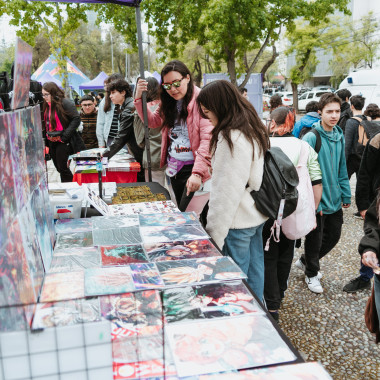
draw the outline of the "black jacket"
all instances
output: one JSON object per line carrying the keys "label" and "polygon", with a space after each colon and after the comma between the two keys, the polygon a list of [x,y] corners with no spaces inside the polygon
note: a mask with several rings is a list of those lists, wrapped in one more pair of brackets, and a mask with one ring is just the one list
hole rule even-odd
{"label": "black jacket", "polygon": [[[377,199],[374,199],[366,213],[364,224],[364,235],[359,244],[359,252],[362,256],[362,254],[368,251],[372,251],[376,253],[380,263],[380,229],[377,210]],[[379,280],[380,280],[380,275],[377,275]]]}
{"label": "black jacket", "polygon": [[[348,160],[348,157],[353,154],[358,155],[359,153],[357,149],[359,136],[358,129],[360,123],[357,119],[351,118],[347,121],[345,128],[345,152],[346,160]],[[363,114],[358,116],[354,116],[357,118],[366,120],[366,118]]]}
{"label": "black jacket", "polygon": [[341,113],[340,118],[337,124],[343,131],[344,133],[347,120],[353,116],[352,113],[350,106],[351,105],[347,102],[343,102],[341,106]]}
{"label": "black jacket", "polygon": [[359,211],[367,210],[372,202],[376,197],[377,190],[380,186],[380,133],[372,138],[365,147],[359,171],[357,177],[356,192],[355,197],[357,206]]}
{"label": "black jacket", "polygon": [[116,137],[111,145],[103,154],[104,157],[112,157],[123,148],[124,145],[127,144],[130,151],[132,153],[136,160],[142,167],[142,162],[143,150],[138,145],[136,141],[133,124],[134,124],[134,108],[133,99],[134,98],[130,97],[125,99],[124,103],[121,107],[121,111],[119,116],[120,124],[118,133]]}

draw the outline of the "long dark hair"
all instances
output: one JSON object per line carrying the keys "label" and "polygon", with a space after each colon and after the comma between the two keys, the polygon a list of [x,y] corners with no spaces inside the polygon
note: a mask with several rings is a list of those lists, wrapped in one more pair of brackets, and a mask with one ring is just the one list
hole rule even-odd
{"label": "long dark hair", "polygon": [[[51,130],[54,131],[56,130],[56,123],[55,114],[57,110],[61,119],[60,122],[66,124],[68,121],[68,116],[67,112],[63,109],[62,101],[65,97],[64,91],[59,88],[56,83],[52,82],[46,82],[41,88],[51,95],[51,99],[50,121]],[[43,106],[43,113],[46,119],[50,116],[49,115],[48,110],[49,106],[45,100]]]}
{"label": "long dark hair", "polygon": [[121,74],[117,73],[112,73],[108,78],[104,80],[105,90],[105,95],[104,112],[106,112],[110,111],[112,102],[111,103],[110,94],[107,88],[107,85],[112,82],[119,79],[123,79],[123,77]]}
{"label": "long dark hair", "polygon": [[210,83],[204,86],[197,98],[197,103],[202,117],[207,118],[201,110],[201,105],[210,111],[214,113],[218,121],[211,134],[210,147],[210,152],[214,153],[217,145],[219,133],[221,134],[227,142],[232,153],[233,151],[233,144],[231,138],[231,131],[235,129],[241,131],[250,142],[254,149],[254,141],[256,141],[261,152],[265,153],[270,146],[268,132],[251,103],[241,95],[236,86],[225,80],[219,80]]}
{"label": "long dark hair", "polygon": [[167,91],[162,88],[160,95],[161,103],[160,110],[160,114],[163,120],[163,125],[173,128],[175,123],[177,119],[181,120],[186,121],[188,114],[187,107],[191,100],[193,96],[194,89],[194,85],[192,77],[190,71],[187,67],[183,62],[177,60],[173,60],[165,65],[161,72],[161,83],[164,83],[164,76],[170,72],[173,71],[179,72],[183,77],[189,76],[190,79],[185,97],[183,99],[182,106],[178,116],[177,105],[176,107],[177,101],[169,95]]}

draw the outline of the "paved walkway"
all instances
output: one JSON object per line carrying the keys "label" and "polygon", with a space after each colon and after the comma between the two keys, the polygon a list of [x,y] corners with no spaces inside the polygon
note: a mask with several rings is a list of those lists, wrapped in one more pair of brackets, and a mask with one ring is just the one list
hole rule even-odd
{"label": "paved walkway", "polygon": [[[334,379],[361,380],[380,380],[380,345],[376,345],[373,337],[366,328],[364,320],[364,311],[367,300],[370,294],[369,290],[351,294],[342,291],[343,286],[350,280],[358,276],[360,261],[360,256],[357,251],[358,244],[363,234],[363,221],[352,217],[356,209],[354,202],[352,206],[344,212],[344,222],[341,240],[333,250],[321,260],[321,269],[323,276],[321,283],[324,289],[324,293],[319,295],[309,291],[305,282],[303,273],[293,265],[287,290],[280,313],[280,326],[307,361],[317,360],[322,363]],[[298,259],[304,249],[296,250],[294,261]],[[351,182],[351,188],[355,187],[355,178]]]}

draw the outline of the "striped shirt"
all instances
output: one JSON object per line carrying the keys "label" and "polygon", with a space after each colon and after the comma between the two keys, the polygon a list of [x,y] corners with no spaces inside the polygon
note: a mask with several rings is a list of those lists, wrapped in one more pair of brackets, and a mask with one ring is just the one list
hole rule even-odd
{"label": "striped shirt", "polygon": [[115,109],[111,125],[110,131],[108,137],[109,138],[115,138],[117,135],[119,128],[119,114],[115,107]]}

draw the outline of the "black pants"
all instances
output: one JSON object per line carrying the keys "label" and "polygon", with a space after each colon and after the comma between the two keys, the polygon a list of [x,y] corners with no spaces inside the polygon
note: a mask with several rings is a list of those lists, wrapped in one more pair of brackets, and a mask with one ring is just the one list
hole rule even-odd
{"label": "black pants", "polygon": [[49,152],[52,159],[55,167],[60,174],[61,182],[72,182],[73,178],[73,175],[67,165],[68,158],[71,153],[71,147],[69,143],[53,142],[49,141]]}
{"label": "black pants", "polygon": [[301,256],[301,260],[306,266],[305,274],[310,278],[316,276],[320,268],[319,263],[320,259],[322,258],[333,249],[340,239],[343,221],[343,211],[341,209],[332,214],[325,214],[321,216],[318,213],[316,217],[317,221],[317,228],[309,233],[306,237],[305,242],[305,253]]}
{"label": "black pants", "polygon": [[[286,289],[294,253],[294,249],[295,241],[288,239],[281,231],[280,236],[280,240],[277,244],[272,238],[270,242],[269,250],[264,252],[265,279],[264,284],[264,297],[268,310],[278,310],[280,307],[281,301],[284,296]],[[274,222],[271,218],[265,224],[263,230],[263,244],[265,248],[266,242],[270,235],[270,230]]]}
{"label": "black pants", "polygon": [[348,178],[350,179],[353,173],[354,174],[355,172],[356,176],[357,176],[360,166],[361,161],[361,157],[359,155],[355,154],[350,154],[347,160],[347,168]]}
{"label": "black pants", "polygon": [[193,196],[194,192],[187,195],[187,191],[186,184],[188,179],[192,173],[193,165],[191,164],[189,165],[184,165],[180,171],[175,175],[171,179],[172,188],[175,195],[177,204],[180,211],[183,212],[185,211]]}

